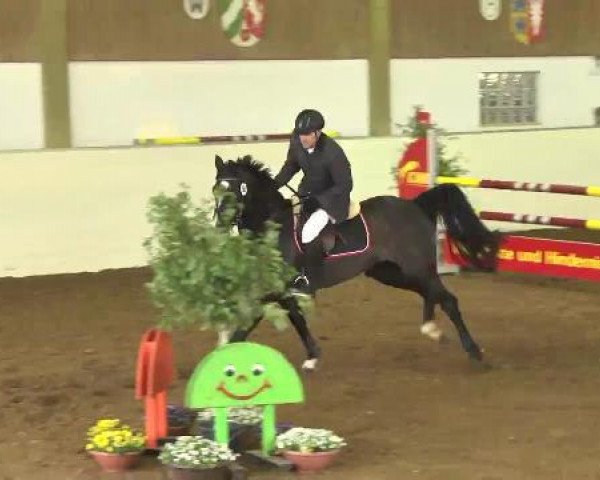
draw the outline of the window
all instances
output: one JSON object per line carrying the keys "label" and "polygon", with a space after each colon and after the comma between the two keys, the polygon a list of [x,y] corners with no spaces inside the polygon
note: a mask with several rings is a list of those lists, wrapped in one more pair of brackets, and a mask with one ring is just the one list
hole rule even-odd
{"label": "window", "polygon": [[532,124],[537,122],[537,79],[540,72],[489,72],[479,74],[480,114],[480,125],[485,126],[512,125]]}

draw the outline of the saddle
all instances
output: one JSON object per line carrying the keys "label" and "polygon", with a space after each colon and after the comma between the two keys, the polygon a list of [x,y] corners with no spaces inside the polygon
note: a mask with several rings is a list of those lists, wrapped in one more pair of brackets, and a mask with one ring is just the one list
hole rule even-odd
{"label": "saddle", "polygon": [[[333,257],[331,258],[360,254],[367,250],[370,246],[370,236],[367,224],[360,210],[360,204],[351,201],[349,209],[348,219],[338,224],[329,223],[319,234],[319,238],[322,242],[326,257]],[[294,236],[297,249],[301,252],[304,251],[300,240],[302,228],[308,217],[308,215],[297,213],[300,215],[295,215]]]}

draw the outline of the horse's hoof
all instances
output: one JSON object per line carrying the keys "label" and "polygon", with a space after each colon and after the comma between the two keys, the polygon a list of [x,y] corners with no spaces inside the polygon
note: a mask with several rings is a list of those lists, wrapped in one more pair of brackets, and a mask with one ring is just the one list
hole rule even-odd
{"label": "horse's hoof", "polygon": [[476,349],[470,350],[468,352],[471,359],[475,361],[480,362],[483,360],[483,355],[482,351],[478,348],[474,348]]}
{"label": "horse's hoof", "polygon": [[318,360],[317,358],[312,358],[314,359],[309,359],[305,361],[302,365],[302,370],[306,372],[313,372],[316,368]]}
{"label": "horse's hoof", "polygon": [[437,325],[434,321],[430,321],[421,325],[420,330],[421,334],[433,340],[441,343],[446,341],[446,338],[443,332]]}

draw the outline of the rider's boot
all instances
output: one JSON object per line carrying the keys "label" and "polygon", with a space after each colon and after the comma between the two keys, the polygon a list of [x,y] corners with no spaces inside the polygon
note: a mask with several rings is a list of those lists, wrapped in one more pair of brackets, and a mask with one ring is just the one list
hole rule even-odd
{"label": "rider's boot", "polygon": [[319,283],[323,276],[324,260],[325,254],[321,238],[317,237],[315,240],[305,245],[305,250],[299,259],[300,269],[300,273],[293,281],[290,293],[295,296],[311,296],[316,290]]}

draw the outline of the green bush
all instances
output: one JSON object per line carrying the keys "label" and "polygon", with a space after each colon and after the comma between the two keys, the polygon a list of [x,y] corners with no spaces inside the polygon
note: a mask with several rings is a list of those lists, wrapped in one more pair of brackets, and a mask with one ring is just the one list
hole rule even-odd
{"label": "green bush", "polygon": [[[253,237],[246,231],[233,236],[228,228],[219,228],[214,225],[212,208],[208,202],[196,206],[192,201],[188,187],[184,185],[182,190],[172,197],[161,193],[151,198],[149,204],[148,219],[153,228],[153,234],[143,242],[150,258],[149,262],[155,276],[148,286],[154,304],[162,310],[160,325],[168,329],[194,326],[203,329],[221,330],[225,329],[248,328],[258,316],[268,318],[280,329],[288,325],[287,314],[275,300],[285,293],[286,287],[295,272],[283,259],[278,249],[278,230],[275,224],[269,223],[264,235]],[[265,301],[268,296],[273,301]]]}

